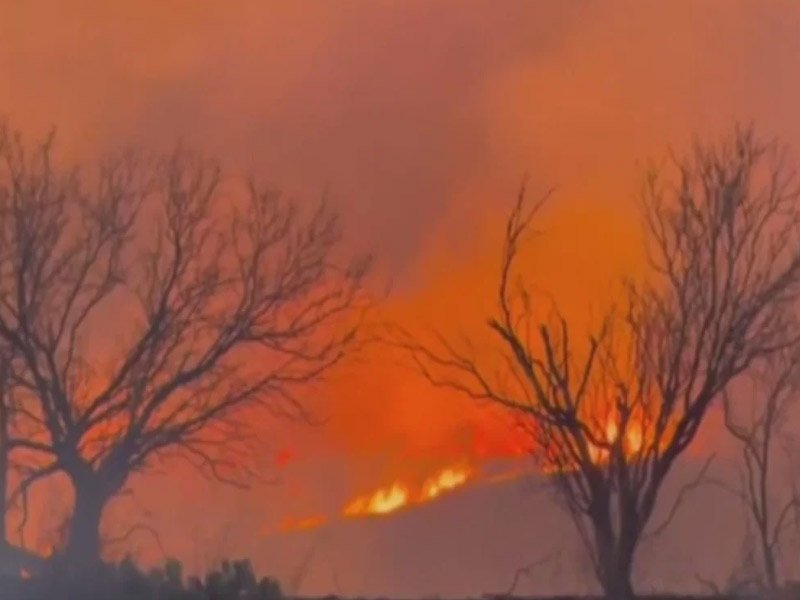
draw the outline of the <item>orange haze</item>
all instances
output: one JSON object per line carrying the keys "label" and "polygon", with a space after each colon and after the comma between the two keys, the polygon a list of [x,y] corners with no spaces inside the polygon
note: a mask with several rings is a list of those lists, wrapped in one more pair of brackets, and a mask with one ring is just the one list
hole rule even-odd
{"label": "orange haze", "polygon": [[[800,77],[800,4],[718,0],[700,3],[617,1],[392,2],[365,0],[345,2],[138,0],[62,2],[58,0],[0,1],[0,109],[19,127],[37,134],[58,124],[61,149],[68,160],[88,160],[128,142],[163,149],[179,138],[298,197],[315,198],[325,190],[341,206],[353,247],[374,249],[379,265],[374,285],[381,291],[388,280],[392,290],[380,314],[408,325],[470,335],[489,344],[484,318],[493,310],[502,223],[526,172],[532,198],[553,186],[557,189],[526,249],[523,263],[528,280],[554,297],[578,331],[589,327],[612,300],[620,277],[644,268],[634,201],[645,158],[664,159],[668,143],[683,149],[693,134],[717,133],[735,119],[754,120],[764,133],[800,143]],[[244,492],[205,483],[187,469],[142,476],[109,513],[110,532],[145,519],[157,524],[166,553],[181,555],[196,569],[231,549],[266,562],[265,538],[275,531],[312,530],[344,514],[379,513],[454,495],[481,479],[481,469],[497,458],[517,465],[527,441],[510,429],[507,416],[426,384],[393,352],[375,345],[331,375],[328,381],[307,393],[310,408],[328,421],[320,428],[264,421],[259,461],[269,483]],[[46,495],[32,518],[45,530],[61,520],[69,501]],[[429,593],[424,584],[395,587],[390,571],[380,593]],[[506,562],[494,581],[489,575],[470,595],[507,585]],[[328,575],[319,575],[302,590],[327,594],[333,588]],[[146,535],[133,548],[150,558],[161,553]],[[700,445],[715,446],[720,436],[710,427]],[[436,592],[466,592],[455,583]]]}

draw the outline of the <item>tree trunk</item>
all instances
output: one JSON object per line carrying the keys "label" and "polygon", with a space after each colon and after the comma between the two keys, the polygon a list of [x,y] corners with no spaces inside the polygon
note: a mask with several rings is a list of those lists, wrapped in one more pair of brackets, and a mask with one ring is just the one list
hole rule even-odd
{"label": "tree trunk", "polygon": [[79,482],[73,481],[75,496],[75,504],[68,531],[68,538],[65,550],[65,555],[69,563],[81,569],[98,565],[101,559],[100,525],[104,508],[111,496],[103,493],[98,485],[91,479]]}
{"label": "tree trunk", "polygon": [[762,540],[762,551],[764,562],[765,577],[767,587],[771,590],[775,590],[777,587],[778,576],[777,578],[777,567],[775,557],[775,555],[765,536]]}
{"label": "tree trunk", "polygon": [[628,570],[618,567],[609,571],[604,579],[601,583],[605,597],[609,600],[633,600],[635,596],[632,586],[630,568]]}
{"label": "tree trunk", "polygon": [[0,542],[4,545],[8,544],[7,529],[8,507],[8,494],[10,458],[10,399],[8,385],[9,363],[3,360],[0,364]]}
{"label": "tree trunk", "polygon": [[10,452],[8,440],[8,415],[5,396],[3,395],[0,399],[0,543],[4,544],[8,543],[7,530],[8,506],[8,487],[9,465],[9,454]]}
{"label": "tree trunk", "polygon": [[599,581],[605,596],[609,600],[633,600],[635,596],[632,583],[633,560],[635,545],[634,539],[618,539],[612,535],[600,537],[606,541],[597,549],[601,552],[598,561],[600,569],[598,576]]}

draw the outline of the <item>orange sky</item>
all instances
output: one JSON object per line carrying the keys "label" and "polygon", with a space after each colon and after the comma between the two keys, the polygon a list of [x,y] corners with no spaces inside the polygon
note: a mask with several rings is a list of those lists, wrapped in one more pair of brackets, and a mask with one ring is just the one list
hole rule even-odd
{"label": "orange sky", "polygon": [[[147,0],[116,1],[0,0],[0,108],[17,126],[34,133],[58,124],[62,149],[71,160],[86,160],[127,143],[164,147],[180,137],[238,169],[251,170],[294,195],[314,198],[327,188],[342,208],[354,246],[375,249],[381,281],[391,280],[393,293],[383,308],[389,316],[417,325],[435,325],[447,331],[478,332],[492,304],[497,270],[499,229],[524,173],[530,174],[532,193],[554,186],[558,189],[542,220],[543,235],[532,242],[525,264],[533,281],[553,293],[566,313],[579,320],[608,301],[609,284],[642,264],[632,201],[646,158],[662,159],[669,143],[682,148],[693,134],[709,135],[737,120],[754,120],[762,132],[799,144],[800,6],[793,2],[721,1],[660,3],[579,1],[531,2],[314,1],[310,2]],[[200,492],[214,515],[247,515],[247,521],[272,526],[289,513],[297,517],[337,507],[350,494],[369,490],[400,473],[427,474],[461,455],[512,453],[502,420],[457,397],[435,393],[384,352],[372,350],[313,392],[310,404],[331,423],[312,430],[285,424],[270,426],[265,458],[284,448],[283,485],[260,488],[251,494],[206,488],[187,473],[165,501],[162,484],[140,482],[141,504],[154,504],[147,490],[158,489],[159,520],[166,523],[176,552],[186,552],[185,527],[213,538],[221,536],[224,517],[198,527],[180,509]],[[251,532],[237,532],[238,541],[260,552]]]}

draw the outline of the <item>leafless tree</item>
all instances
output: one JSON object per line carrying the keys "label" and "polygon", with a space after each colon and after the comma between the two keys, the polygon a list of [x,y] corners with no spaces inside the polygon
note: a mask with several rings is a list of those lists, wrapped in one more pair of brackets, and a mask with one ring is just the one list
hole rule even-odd
{"label": "leafless tree", "polygon": [[2,518],[0,522],[0,541],[5,544],[8,540],[7,531],[7,525],[9,494],[8,494],[11,453],[10,443],[11,427],[11,412],[12,406],[10,398],[11,392],[9,384],[10,376],[10,357],[3,353],[0,357],[0,514]]}
{"label": "leafless tree", "polygon": [[9,525],[16,512],[23,523],[27,520],[27,495],[28,487],[26,474],[36,470],[34,466],[24,464],[24,458],[20,459],[16,455],[19,448],[19,432],[16,427],[21,410],[15,394],[14,375],[14,354],[5,346],[0,353],[0,520],[0,570],[15,575],[24,570],[30,574],[40,571],[43,564],[42,557],[27,548],[23,539],[17,543],[13,542],[9,533]]}
{"label": "leafless tree", "polygon": [[520,242],[542,202],[528,208],[522,191],[507,223],[498,294],[498,312],[487,321],[499,344],[494,362],[473,343],[457,344],[439,333],[430,341],[400,330],[392,339],[408,351],[429,381],[510,409],[531,434],[536,458],[551,476],[591,556],[598,581],[608,597],[619,599],[633,596],[631,580],[635,553],[643,537],[660,533],[672,519],[686,491],[700,483],[708,462],[665,511],[663,522],[652,523],[659,493],[675,462],[694,439],[709,407],[730,382],[755,361],[769,356],[789,343],[787,335],[795,331],[791,311],[800,287],[799,207],[793,174],[786,169],[776,146],[759,144],[750,130],[739,130],[719,144],[698,145],[692,155],[674,161],[676,179],[655,172],[646,179],[642,197],[651,269],[648,278],[629,286],[625,308],[610,315],[585,342],[570,335],[567,320],[557,312],[548,319],[537,316],[525,283],[516,284]]}
{"label": "leafless tree", "polygon": [[793,349],[776,354],[773,359],[753,370],[749,377],[752,387],[752,397],[748,403],[745,398],[736,398],[727,390],[722,394],[726,428],[741,447],[742,457],[739,487],[733,487],[719,482],[742,501],[752,523],[762,584],[774,591],[779,584],[778,560],[781,537],[794,515],[799,501],[791,488],[780,494],[775,487],[775,454],[781,450],[781,434],[800,383],[797,351]]}
{"label": "leafless tree", "polygon": [[722,585],[716,581],[705,577],[699,573],[695,573],[695,580],[713,596],[730,597],[760,597],[765,592],[763,582],[763,573],[759,563],[756,537],[752,527],[752,520],[745,515],[745,529],[742,538],[739,553],[733,566],[725,578]]}
{"label": "leafless tree", "polygon": [[13,413],[12,391],[10,378],[11,358],[9,354],[5,352],[0,355],[0,564],[3,570],[9,569],[15,575],[25,564],[18,559],[25,554],[21,549],[15,547],[10,543],[7,531],[7,526],[12,499],[10,498],[11,476],[13,467],[12,462],[12,453],[11,432]]}
{"label": "leafless tree", "polygon": [[95,562],[100,554],[99,526],[104,508],[134,474],[172,456],[182,457],[216,478],[235,481],[241,463],[236,451],[259,409],[280,416],[309,418],[296,388],[319,379],[352,345],[363,312],[362,291],[368,260],[344,260],[338,216],[323,203],[311,212],[271,191],[250,184],[242,200],[228,189],[218,166],[181,149],[159,161],[138,160],[129,154],[104,162],[93,179],[55,166],[51,137],[31,150],[6,127],[0,131],[0,339],[20,357],[14,385],[21,398],[26,434],[12,442],[40,460],[27,483],[55,472],[65,472],[74,489],[75,499],[65,554]]}

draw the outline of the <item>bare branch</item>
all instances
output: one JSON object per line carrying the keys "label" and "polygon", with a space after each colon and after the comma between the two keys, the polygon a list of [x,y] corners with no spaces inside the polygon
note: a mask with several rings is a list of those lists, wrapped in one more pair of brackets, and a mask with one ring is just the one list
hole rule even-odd
{"label": "bare branch", "polygon": [[[429,383],[454,389],[472,398],[505,407],[527,423],[525,429],[532,435],[535,459],[551,477],[593,561],[599,582],[611,598],[630,598],[634,555],[652,515],[660,492],[676,461],[694,440],[711,405],[737,376],[800,340],[793,313],[800,286],[800,191],[777,146],[760,144],[751,130],[738,128],[718,144],[698,144],[693,154],[674,160],[671,177],[655,172],[646,178],[641,200],[651,270],[643,280],[628,283],[623,312],[612,311],[597,330],[577,338],[557,308],[538,325],[533,324],[532,298],[523,285],[515,286],[520,242],[542,202],[526,210],[524,185],[507,221],[501,259],[496,313],[487,322],[501,348],[496,365],[466,350],[438,334],[425,343],[402,330],[392,332],[391,342],[406,352]],[[685,485],[665,518],[649,535],[666,529],[687,493],[702,483],[709,466],[706,462],[696,479]]]}
{"label": "bare branch", "polygon": [[[92,179],[55,167],[51,139],[27,153],[19,136],[0,130],[0,344],[16,356],[15,384],[25,397],[17,426],[36,435],[16,437],[14,449],[38,452],[71,479],[77,495],[69,543],[90,545],[74,555],[98,553],[97,523],[105,503],[122,489],[129,476],[178,449],[184,457],[222,481],[234,482],[221,467],[247,459],[242,453],[227,457],[224,443],[238,444],[247,415],[265,410],[274,415],[314,421],[297,391],[319,380],[359,344],[358,333],[369,305],[363,289],[370,260],[344,256],[340,219],[324,200],[310,210],[250,181],[245,187],[224,178],[218,166],[181,148],[152,164],[128,154],[104,162]],[[102,330],[119,352],[98,351],[95,342]],[[79,528],[90,529],[80,541]]]}

